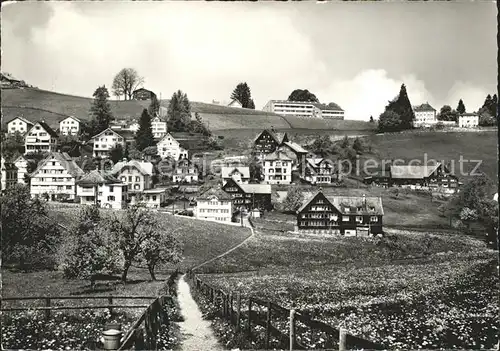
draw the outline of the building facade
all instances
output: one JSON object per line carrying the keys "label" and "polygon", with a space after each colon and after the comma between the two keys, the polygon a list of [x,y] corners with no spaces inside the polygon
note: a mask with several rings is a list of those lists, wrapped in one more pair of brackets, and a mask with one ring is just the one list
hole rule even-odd
{"label": "building facade", "polygon": [[227,105],[228,107],[243,108],[243,107],[240,101],[236,99],[234,99],[230,101]]}
{"label": "building facade", "polygon": [[76,182],[77,188],[77,195],[80,200],[80,204],[87,205],[96,205],[103,208],[118,209],[126,209],[128,196],[127,194],[128,190],[127,185],[122,182],[110,174],[98,170],[94,170],[84,175]]}
{"label": "building facade", "polygon": [[312,184],[329,184],[333,182],[338,180],[338,173],[336,169],[335,164],[331,161],[327,159],[323,158],[307,158],[300,170],[300,177],[306,181]]}
{"label": "building facade", "polygon": [[154,188],[152,189],[148,189],[143,192],[141,200],[145,205],[146,207],[151,208],[160,208],[162,204],[166,203],[167,197],[167,188]]}
{"label": "building facade", "polygon": [[19,156],[14,162],[15,167],[16,165],[17,171],[17,175],[18,183],[25,184],[26,184],[26,177],[28,173],[28,160],[23,156]]}
{"label": "building facade", "polygon": [[288,142],[288,135],[285,133],[280,135],[280,134],[270,130],[265,129],[259,134],[254,141],[254,151],[253,149],[254,154],[263,156],[264,155],[269,154],[275,151],[281,145],[285,142]]}
{"label": "building facade", "polygon": [[125,161],[125,160],[115,164],[110,173],[122,182],[128,186],[129,197],[136,197],[135,195],[144,191],[152,188],[153,163],[135,160]]}
{"label": "building facade", "polygon": [[175,139],[174,139],[170,133],[168,133],[157,143],[157,150],[158,154],[162,159],[170,157],[177,161],[178,160],[183,159],[188,157],[188,151],[181,147],[179,142]]}
{"label": "building facade", "polygon": [[271,185],[265,184],[247,184],[237,183],[234,179],[229,179],[222,188],[227,193],[231,195],[234,208],[239,209],[245,208],[246,210],[259,209],[268,211],[272,209],[271,196]]}
{"label": "building facade", "polygon": [[250,172],[249,167],[245,166],[230,167],[226,166],[221,166],[221,176],[224,186],[228,180],[232,179],[236,182],[242,184],[248,184],[250,177]]}
{"label": "building facade", "polygon": [[125,141],[123,137],[119,134],[110,128],[107,129],[96,135],[91,138],[91,142],[93,143],[93,157],[97,157],[106,158],[110,156],[110,151],[119,145],[123,148],[125,148]]}
{"label": "building facade", "polygon": [[76,182],[84,173],[72,158],[66,153],[53,152],[46,158],[39,162],[37,169],[31,174],[30,191],[32,196],[46,196],[48,200],[67,199],[75,199],[76,193]]}
{"label": "building facade", "polygon": [[42,121],[43,122],[37,122],[28,132],[25,137],[25,154],[36,152],[56,152],[58,145],[58,135],[52,128]]}
{"label": "building facade", "polygon": [[377,197],[359,197],[327,196],[320,190],[302,205],[302,206],[297,212],[297,222],[295,230],[302,233],[319,234],[327,234],[349,236],[360,236],[364,237],[383,233],[383,217],[384,213],[381,198]]}
{"label": "building facade", "polygon": [[15,117],[15,118],[8,122],[7,125],[7,133],[10,134],[14,134],[17,132],[21,133],[19,134],[24,134],[28,132],[34,125],[33,123],[26,119],[22,117]]}
{"label": "building facade", "polygon": [[233,209],[232,206],[231,196],[219,188],[211,188],[199,196],[196,200],[196,218],[203,220],[216,221],[216,222],[229,223],[231,222]]}
{"label": "building facade", "polygon": [[132,92],[133,98],[135,100],[150,100],[154,97],[156,97],[156,94],[153,92],[144,88],[139,88]]}
{"label": "building facade", "polygon": [[292,159],[287,156],[284,152],[278,149],[274,152],[266,156],[263,161],[263,167],[264,183],[269,184],[290,184],[292,180]]}
{"label": "building facade", "polygon": [[160,117],[157,116],[153,118],[151,122],[152,126],[153,137],[156,139],[160,139],[164,137],[167,133],[167,123],[160,118]]}
{"label": "building facade", "polygon": [[175,163],[175,167],[173,171],[172,180],[175,183],[191,183],[198,182],[199,177],[198,174],[198,166],[188,159],[184,158]]}
{"label": "building facade", "polygon": [[432,126],[438,122],[436,115],[436,111],[428,102],[423,104],[413,107],[415,118],[414,122],[414,127],[419,127]]}
{"label": "building facade", "polygon": [[458,126],[461,128],[474,128],[479,126],[479,115],[476,113],[465,113],[458,116]]}
{"label": "building facade", "polygon": [[264,106],[263,111],[274,113],[284,116],[291,116],[303,118],[314,118],[335,119],[344,120],[344,111],[337,104],[333,103],[329,105],[320,104],[320,103],[296,101],[278,100],[271,100]]}
{"label": "building facade", "polygon": [[7,162],[4,157],[1,157],[1,190],[3,191],[13,186],[18,183],[18,172],[17,168],[14,163],[10,162]]}
{"label": "building facade", "polygon": [[59,126],[59,133],[62,135],[68,135],[75,136],[79,134],[80,132],[80,126],[81,120],[73,116],[70,116],[60,121]]}

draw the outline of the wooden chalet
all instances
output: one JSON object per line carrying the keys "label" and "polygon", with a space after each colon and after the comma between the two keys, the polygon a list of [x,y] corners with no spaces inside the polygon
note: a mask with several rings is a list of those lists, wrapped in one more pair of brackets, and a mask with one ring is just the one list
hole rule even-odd
{"label": "wooden chalet", "polygon": [[296,231],[304,233],[325,234],[329,234],[349,236],[367,236],[381,234],[383,233],[383,216],[384,214],[381,197],[367,197],[327,196],[320,190],[305,202],[297,212],[297,220]]}
{"label": "wooden chalet", "polygon": [[305,149],[300,145],[296,143],[288,141],[284,141],[281,146],[280,144],[280,149],[290,158],[292,159],[292,170],[295,170],[299,168],[301,164],[305,162],[307,155],[309,151]]}
{"label": "wooden chalet", "polygon": [[322,158],[306,158],[305,162],[302,163],[300,169],[300,178],[312,184],[330,184],[334,181],[339,180],[339,173],[335,166],[334,162],[328,159]]}
{"label": "wooden chalet", "polygon": [[452,174],[447,166],[440,162],[436,162],[430,165],[391,165],[382,172],[373,176],[367,177],[363,180],[367,184],[374,184],[386,186],[397,186],[417,189],[436,190],[441,189],[447,192],[456,192],[461,184],[456,176]]}
{"label": "wooden chalet", "polygon": [[156,94],[153,92],[144,88],[140,88],[135,90],[134,90],[132,94],[134,100],[150,100],[154,98],[152,97],[156,97]]}
{"label": "wooden chalet", "polygon": [[235,208],[239,208],[243,207],[248,210],[257,208],[263,210],[272,210],[271,197],[271,185],[263,184],[242,184],[237,182],[233,179],[228,179],[228,180],[221,189],[231,195],[233,204]]}
{"label": "wooden chalet", "polygon": [[254,154],[259,155],[263,155],[268,154],[273,152],[280,146],[285,142],[289,141],[287,133],[281,134],[274,131],[268,130],[266,129],[261,132],[254,141]]}

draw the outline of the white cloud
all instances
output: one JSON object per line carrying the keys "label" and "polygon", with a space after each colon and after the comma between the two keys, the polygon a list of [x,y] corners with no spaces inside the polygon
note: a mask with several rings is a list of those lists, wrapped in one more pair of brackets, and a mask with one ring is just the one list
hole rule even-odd
{"label": "white cloud", "polygon": [[477,111],[484,104],[485,98],[488,94],[492,94],[495,92],[489,92],[482,88],[473,85],[467,82],[457,81],[448,92],[447,99],[448,103],[452,108],[456,108],[460,99],[462,99],[466,108],[466,112],[472,112]]}

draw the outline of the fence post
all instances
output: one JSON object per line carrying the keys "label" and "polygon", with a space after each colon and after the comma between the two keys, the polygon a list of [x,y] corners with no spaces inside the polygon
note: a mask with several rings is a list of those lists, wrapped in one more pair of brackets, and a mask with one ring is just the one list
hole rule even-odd
{"label": "fence post", "polygon": [[290,339],[290,351],[292,351],[295,343],[295,322],[294,318],[295,314],[295,310],[291,308],[290,313],[289,321],[290,323],[290,331],[289,335]]}
{"label": "fence post", "polygon": [[251,340],[252,335],[251,332],[251,323],[252,305],[252,301],[251,297],[249,297],[248,304],[248,321],[247,332],[250,342]]}
{"label": "fence post", "polygon": [[346,349],[346,331],[343,327],[339,328],[339,351],[345,351]]}
{"label": "fence post", "polygon": [[[113,299],[111,295],[108,298],[108,304],[111,306],[113,303]],[[113,308],[111,307],[109,307],[109,312],[112,316],[113,312]]]}
{"label": "fence post", "polygon": [[240,331],[241,321],[241,295],[239,291],[237,294],[237,314],[236,327],[236,331],[238,332]]}
{"label": "fence post", "polygon": [[45,307],[47,307],[47,309],[45,311],[45,317],[47,320],[50,319],[51,314],[51,310],[49,309],[51,305],[51,299],[49,298],[45,298]]}
{"label": "fence post", "polygon": [[229,313],[230,321],[232,324],[233,316],[233,294],[231,290],[230,294],[229,303]]}
{"label": "fence post", "polygon": [[266,331],[265,344],[265,348],[268,349],[269,347],[270,335],[271,317],[271,303],[269,300],[267,303],[266,323]]}

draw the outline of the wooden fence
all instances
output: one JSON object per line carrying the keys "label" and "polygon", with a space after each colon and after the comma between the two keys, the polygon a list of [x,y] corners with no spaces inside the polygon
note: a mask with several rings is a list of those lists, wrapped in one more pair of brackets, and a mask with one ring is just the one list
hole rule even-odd
{"label": "wooden fence", "polygon": [[[172,273],[167,281],[165,288],[165,294],[155,299],[145,310],[123,337],[121,345],[118,350],[156,350],[158,345],[158,339],[161,333],[168,333],[170,329],[170,325],[171,319],[169,315],[169,307],[174,304],[172,296],[176,296],[175,282],[179,273],[177,270]],[[163,335],[164,338],[168,338],[168,335]],[[162,331],[161,326],[166,326]]]}
{"label": "wooden fence", "polygon": [[385,347],[372,342],[349,334],[343,329],[333,327],[323,322],[314,319],[310,316],[292,309],[288,309],[271,302],[252,297],[247,298],[245,307],[239,293],[228,292],[215,288],[204,282],[192,272],[187,275],[192,281],[193,287],[208,299],[216,308],[220,316],[228,320],[235,327],[236,331],[245,333],[250,340],[255,337],[254,330],[257,325],[264,329],[264,349],[270,349],[271,335],[280,347],[286,347],[292,350],[304,350],[308,348],[303,340],[308,338],[311,343],[313,338],[323,339],[322,348],[345,350],[346,349],[372,349],[379,350]]}

